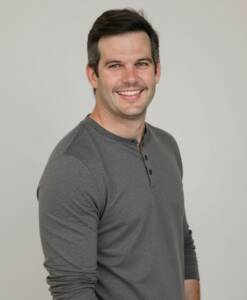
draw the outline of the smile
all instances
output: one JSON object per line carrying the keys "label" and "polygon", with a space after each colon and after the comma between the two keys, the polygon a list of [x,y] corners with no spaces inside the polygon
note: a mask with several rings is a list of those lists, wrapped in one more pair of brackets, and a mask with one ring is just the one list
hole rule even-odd
{"label": "smile", "polygon": [[142,89],[143,90],[137,89],[139,90],[131,90],[117,91],[117,95],[118,94],[122,96],[135,96],[139,94],[144,90]]}

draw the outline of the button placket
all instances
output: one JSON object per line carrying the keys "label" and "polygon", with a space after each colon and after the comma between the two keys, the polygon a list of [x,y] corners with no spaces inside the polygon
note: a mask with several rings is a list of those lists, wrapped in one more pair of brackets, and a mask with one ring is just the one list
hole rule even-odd
{"label": "button placket", "polygon": [[151,185],[153,182],[153,171],[151,166],[150,161],[148,158],[147,152],[146,154],[143,150],[144,145],[143,141],[140,146],[140,154],[142,155],[142,159],[146,170],[147,175],[149,179]]}

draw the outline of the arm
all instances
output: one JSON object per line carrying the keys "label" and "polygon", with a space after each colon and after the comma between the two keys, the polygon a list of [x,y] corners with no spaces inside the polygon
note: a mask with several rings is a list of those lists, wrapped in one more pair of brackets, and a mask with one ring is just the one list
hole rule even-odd
{"label": "arm", "polygon": [[[184,268],[185,272],[184,277],[185,275],[184,282],[184,300],[200,300],[200,282],[198,266],[197,259],[194,242],[192,236],[192,231],[190,230],[188,225],[185,210],[184,213],[183,223],[184,237]],[[179,168],[181,173],[181,181],[183,177],[183,167],[182,160],[179,148],[175,139],[173,137],[173,141],[177,155],[177,159]]]}
{"label": "arm", "polygon": [[97,281],[96,273],[97,261],[97,230],[99,215],[99,199],[101,198],[93,179],[87,168],[78,160],[69,156],[65,156],[57,159],[49,164],[45,171],[40,185],[38,189],[40,233],[45,260],[44,265],[49,274],[47,281],[49,288],[54,300],[79,300],[83,299],[88,300],[96,300],[95,290],[95,285]]}
{"label": "arm", "polygon": [[189,228],[186,218],[186,215],[184,215],[184,254],[185,262],[184,260],[185,268],[184,293],[184,300],[200,300],[200,282],[197,259],[194,242],[192,236],[192,232]]}

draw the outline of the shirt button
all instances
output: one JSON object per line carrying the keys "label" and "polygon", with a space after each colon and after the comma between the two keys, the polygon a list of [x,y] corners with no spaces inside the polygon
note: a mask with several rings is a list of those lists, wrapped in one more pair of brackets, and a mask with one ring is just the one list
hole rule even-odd
{"label": "shirt button", "polygon": [[131,143],[135,143],[135,139],[133,139],[132,138]]}
{"label": "shirt button", "polygon": [[149,174],[152,175],[152,171],[153,170],[149,169]]}
{"label": "shirt button", "polygon": [[144,156],[145,160],[148,160],[148,156],[145,154]]}

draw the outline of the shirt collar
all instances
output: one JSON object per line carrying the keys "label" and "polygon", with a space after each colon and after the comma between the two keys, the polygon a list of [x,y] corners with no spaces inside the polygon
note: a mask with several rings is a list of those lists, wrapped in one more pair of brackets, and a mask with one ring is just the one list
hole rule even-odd
{"label": "shirt collar", "polygon": [[[88,114],[87,114],[83,121],[85,123],[91,126],[95,129],[100,133],[108,137],[117,141],[137,147],[138,146],[138,142],[137,139],[126,138],[113,133],[103,127],[93,119],[90,117],[90,113]],[[150,133],[149,125],[146,121],[145,123],[144,132],[140,142],[140,145],[144,145],[144,143],[146,143],[149,137]]]}

